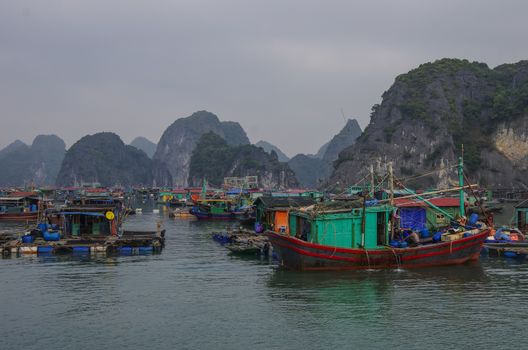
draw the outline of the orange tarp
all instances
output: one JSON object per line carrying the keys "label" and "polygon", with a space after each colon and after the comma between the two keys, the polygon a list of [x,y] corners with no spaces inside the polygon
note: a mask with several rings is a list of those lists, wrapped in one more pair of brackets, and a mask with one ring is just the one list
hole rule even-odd
{"label": "orange tarp", "polygon": [[289,233],[288,220],[288,212],[286,211],[275,211],[275,216],[274,227],[276,232],[280,232],[281,227],[285,227],[286,228],[285,232]]}

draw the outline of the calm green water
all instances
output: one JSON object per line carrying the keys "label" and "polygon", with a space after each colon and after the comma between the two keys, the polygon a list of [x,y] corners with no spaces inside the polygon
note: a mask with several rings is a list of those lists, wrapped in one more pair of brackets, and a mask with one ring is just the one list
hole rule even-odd
{"label": "calm green water", "polygon": [[399,349],[448,348],[525,348],[526,311],[528,307],[528,263],[486,258],[474,265],[407,271],[373,271],[338,273],[299,273],[280,270],[267,260],[231,258],[224,249],[209,238],[209,231],[224,225],[169,219],[159,215],[145,213],[131,218],[128,222],[130,228],[154,228],[157,220],[163,220],[167,233],[166,249],[159,255],[87,258],[63,257],[25,257],[0,260],[0,349],[250,349],[395,348]]}

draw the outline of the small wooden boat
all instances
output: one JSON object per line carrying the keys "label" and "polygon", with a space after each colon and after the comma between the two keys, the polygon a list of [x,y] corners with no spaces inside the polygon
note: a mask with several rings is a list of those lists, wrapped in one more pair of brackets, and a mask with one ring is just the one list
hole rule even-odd
{"label": "small wooden boat", "polygon": [[528,253],[528,241],[523,233],[519,229],[510,227],[501,227],[492,235],[487,238],[483,246],[483,253],[487,253],[489,256],[506,257],[510,258],[525,257]]}
{"label": "small wooden boat", "polygon": [[238,207],[236,202],[226,199],[199,199],[193,207],[191,208],[190,213],[200,220],[221,220],[225,221],[242,220],[250,219],[253,215],[253,210],[249,208],[242,210]]}
{"label": "small wooden boat", "polygon": [[195,217],[194,215],[190,213],[188,209],[175,209],[177,210],[172,210],[169,212],[169,216],[170,218],[187,219],[192,219]]}

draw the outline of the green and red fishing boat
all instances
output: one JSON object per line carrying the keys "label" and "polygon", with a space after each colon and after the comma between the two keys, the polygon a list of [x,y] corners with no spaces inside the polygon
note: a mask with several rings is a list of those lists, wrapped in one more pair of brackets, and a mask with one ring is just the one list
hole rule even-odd
{"label": "green and red fishing boat", "polygon": [[[341,204],[336,202],[322,203],[290,211],[287,225],[278,230],[268,230],[266,233],[281,265],[287,268],[297,270],[343,270],[366,269],[412,268],[461,264],[478,259],[483,243],[491,232],[486,223],[474,221],[469,225],[465,223],[463,181],[460,175],[460,186],[455,189],[460,191],[460,209],[457,217],[452,217],[449,213],[436,208],[451,219],[451,227],[445,227],[437,232],[433,237],[423,238],[414,233],[404,237],[405,232],[397,227],[397,207],[393,205],[393,200],[387,201],[366,200],[366,196],[361,200]],[[433,206],[430,201],[419,195],[413,194],[407,197],[418,198]]]}

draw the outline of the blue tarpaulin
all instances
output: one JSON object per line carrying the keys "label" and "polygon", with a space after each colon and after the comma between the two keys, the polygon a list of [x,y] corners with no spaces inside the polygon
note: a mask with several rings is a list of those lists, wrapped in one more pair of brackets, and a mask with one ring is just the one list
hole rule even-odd
{"label": "blue tarpaulin", "polygon": [[426,228],[426,209],[422,208],[400,208],[400,228],[409,228],[415,230],[421,230]]}
{"label": "blue tarpaulin", "polygon": [[242,193],[247,194],[248,192],[249,191],[238,188],[234,188],[229,190],[225,193],[228,195],[238,195]]}
{"label": "blue tarpaulin", "polygon": [[102,213],[88,212],[63,212],[60,214],[65,215],[80,215],[95,216],[99,216],[103,217],[106,215]]}

